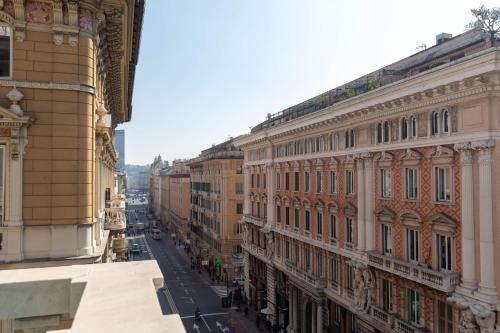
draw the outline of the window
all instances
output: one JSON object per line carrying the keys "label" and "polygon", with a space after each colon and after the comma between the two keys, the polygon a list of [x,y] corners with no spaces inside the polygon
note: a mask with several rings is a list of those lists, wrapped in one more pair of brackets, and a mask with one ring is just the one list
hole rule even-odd
{"label": "window", "polygon": [[435,179],[436,197],[436,201],[443,202],[449,202],[451,199],[451,173],[450,168],[446,167],[435,167]]}
{"label": "window", "polygon": [[448,133],[449,131],[449,114],[447,110],[444,110],[442,113],[442,118],[441,116],[442,122],[441,128],[443,133]]}
{"label": "window", "polygon": [[382,123],[378,123],[377,126],[377,143],[382,143],[383,141],[383,127]]}
{"label": "window", "polygon": [[405,195],[406,199],[411,200],[416,200],[417,198],[418,192],[417,173],[417,169],[413,168],[405,168],[405,181],[406,193]]}
{"label": "window", "polygon": [[290,223],[290,209],[287,205],[285,208],[285,224],[288,226]]}
{"label": "window", "polygon": [[7,78],[11,77],[11,35],[12,35],[10,27],[4,25],[0,25],[0,78]]}
{"label": "window", "polygon": [[316,174],[316,192],[321,194],[323,186],[322,183],[322,173],[321,171],[317,171]]}
{"label": "window", "polygon": [[332,215],[334,214],[330,215],[330,238],[333,239],[337,239],[337,220],[336,215]]}
{"label": "window", "polygon": [[260,203],[258,201],[257,203],[257,210],[256,214],[257,212],[257,217],[260,218],[261,211],[260,207]]}
{"label": "window", "polygon": [[410,322],[416,325],[419,325],[420,323],[421,306],[420,299],[421,297],[419,293],[415,290],[409,287],[408,292],[408,318]]}
{"label": "window", "polygon": [[276,206],[276,220],[279,225],[281,222],[281,206],[277,205],[279,206]]}
{"label": "window", "polygon": [[323,277],[324,275],[324,268],[323,257],[322,253],[317,253],[316,259],[317,261],[317,274],[319,277]]}
{"label": "window", "polygon": [[433,111],[431,114],[431,135],[435,135],[439,133],[439,115],[437,111]]}
{"label": "window", "polygon": [[353,223],[353,221],[351,217],[346,217],[346,242],[350,244],[353,244],[354,242]]}
{"label": "window", "polygon": [[354,192],[354,183],[353,170],[346,170],[346,195],[352,195]]}
{"label": "window", "polygon": [[251,186],[253,189],[254,185],[254,174],[251,174]]}
{"label": "window", "polygon": [[4,162],[5,146],[0,146],[0,225],[3,225],[4,219],[4,189],[5,169]]}
{"label": "window", "polygon": [[388,143],[390,140],[390,125],[388,121],[385,121],[384,124],[384,143]]}
{"label": "window", "polygon": [[381,197],[386,198],[392,197],[391,196],[391,170],[389,169],[381,169],[381,193]]}
{"label": "window", "polygon": [[310,173],[305,171],[304,176],[305,192],[309,192],[310,190]]}
{"label": "window", "polygon": [[352,148],[355,146],[355,133],[353,129],[345,131],[345,149]]}
{"label": "window", "polygon": [[392,312],[393,310],[393,284],[391,280],[386,279],[382,279],[382,301],[383,309],[388,312]]}
{"label": "window", "polygon": [[264,218],[267,218],[267,204],[265,203],[263,203],[263,207],[264,213],[263,211]]}
{"label": "window", "polygon": [[299,172],[295,172],[294,175],[294,189],[295,191],[299,191]]}
{"label": "window", "polygon": [[235,186],[235,190],[236,194],[243,194],[244,190],[243,184],[241,183],[236,183]]}
{"label": "window", "polygon": [[437,234],[437,254],[438,270],[446,272],[452,271],[452,237],[447,235],[443,235]]}
{"label": "window", "polygon": [[289,191],[289,173],[287,173],[289,172],[285,173],[285,190],[288,191]]}
{"label": "window", "polygon": [[339,282],[339,261],[337,257],[335,257],[331,259],[331,280],[337,283]]}
{"label": "window", "polygon": [[408,121],[406,117],[403,117],[401,120],[401,139],[404,140],[408,138]]}
{"label": "window", "polygon": [[305,270],[308,272],[312,271],[311,270],[311,252],[309,248],[309,247],[306,246],[304,250],[305,262]]}
{"label": "window", "polygon": [[300,226],[299,215],[299,209],[297,208],[296,207],[294,213],[294,217],[295,229],[297,229],[298,230]]}
{"label": "window", "polygon": [[239,203],[237,203],[236,206],[236,213],[239,214],[243,214],[243,204]]}
{"label": "window", "polygon": [[267,185],[267,174],[264,174],[263,177],[263,188],[266,189]]}
{"label": "window", "polygon": [[286,259],[290,259],[290,242],[287,240],[285,243],[285,255]]}
{"label": "window", "polygon": [[336,172],[334,171],[330,171],[330,193],[332,194],[336,193]]}
{"label": "window", "polygon": [[417,123],[416,118],[415,116],[411,116],[409,122],[410,128],[409,133],[409,137],[412,138],[416,138],[417,136]]}
{"label": "window", "polygon": [[281,190],[281,177],[280,173],[277,173],[276,176],[276,188],[277,190]]}
{"label": "window", "polygon": [[242,224],[238,223],[236,224],[235,225],[235,233],[237,234],[241,234],[243,232],[243,228]]}
{"label": "window", "polygon": [[353,266],[349,265],[347,265],[347,289],[352,292],[354,291],[355,275],[355,271]]}
{"label": "window", "polygon": [[322,235],[323,227],[323,216],[321,212],[317,212],[317,233],[318,235]]}
{"label": "window", "polygon": [[419,259],[419,233],[417,230],[411,229],[407,229],[406,233],[407,233],[406,241],[407,243],[407,259],[412,262],[418,263]]}
{"label": "window", "polygon": [[438,318],[437,322],[438,326],[437,331],[439,333],[452,333],[454,332],[453,325],[453,310],[452,306],[440,300],[437,301],[438,311],[437,310],[438,314],[437,313]]}
{"label": "window", "polygon": [[298,244],[296,242],[295,247],[295,264],[297,267],[300,263],[300,249]]}
{"label": "window", "polygon": [[260,174],[257,174],[256,177],[256,187],[259,188],[260,186]]}
{"label": "window", "polygon": [[382,238],[382,253],[385,255],[392,255],[392,228],[390,225],[382,224],[381,228],[382,228],[381,232]]}
{"label": "window", "polygon": [[305,212],[305,228],[306,232],[310,232],[310,213],[307,209]]}

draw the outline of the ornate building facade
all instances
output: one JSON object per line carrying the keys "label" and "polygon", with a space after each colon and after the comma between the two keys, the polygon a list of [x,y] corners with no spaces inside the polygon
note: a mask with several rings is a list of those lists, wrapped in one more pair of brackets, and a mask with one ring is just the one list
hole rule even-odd
{"label": "ornate building facade", "polygon": [[200,262],[206,260],[217,276],[230,279],[242,274],[243,261],[241,252],[242,232],[240,221],[243,213],[243,175],[242,171],[243,159],[242,151],[234,147],[233,141],[230,140],[202,151],[200,155],[189,162],[190,172],[191,213],[190,217],[192,233],[192,249]]}
{"label": "ornate building facade", "polygon": [[500,244],[498,240],[500,212],[500,175],[492,171],[500,167],[499,133],[500,123],[500,50],[491,46],[482,32],[470,31],[454,38],[442,35],[435,46],[270,117],[252,129],[251,133],[237,138],[234,143],[244,151],[244,217],[245,291],[256,309],[267,315],[269,321],[291,332],[493,332],[500,331],[498,287],[500,282]]}

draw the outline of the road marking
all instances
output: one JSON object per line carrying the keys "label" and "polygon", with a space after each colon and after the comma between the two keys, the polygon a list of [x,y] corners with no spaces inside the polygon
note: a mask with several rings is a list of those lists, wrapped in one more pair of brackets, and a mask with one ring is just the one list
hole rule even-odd
{"label": "road marking", "polygon": [[197,331],[197,333],[200,333],[198,325],[195,323],[194,322],[193,329]]}
{"label": "road marking", "polygon": [[222,333],[229,332],[229,328],[227,326],[223,328],[221,322],[220,324],[217,320],[216,322],[216,326],[220,329]]}
{"label": "road marking", "polygon": [[[200,316],[202,317],[215,316],[226,315],[230,313],[228,312],[224,312],[226,313],[216,313],[204,314]],[[182,316],[181,319],[185,319],[194,318],[194,315],[189,315],[191,316]]]}
{"label": "road marking", "polygon": [[165,285],[163,290],[164,294],[166,297],[168,303],[172,310],[174,314],[179,312],[176,306],[172,296],[169,290],[167,285]]}
{"label": "road marking", "polygon": [[190,301],[186,301],[186,303],[195,304],[194,300],[192,299],[194,298],[188,297],[181,297],[181,299],[186,299]]}
{"label": "road marking", "polygon": [[206,326],[209,332],[211,332],[211,330],[208,324],[204,318],[204,316],[201,316],[201,318]]}

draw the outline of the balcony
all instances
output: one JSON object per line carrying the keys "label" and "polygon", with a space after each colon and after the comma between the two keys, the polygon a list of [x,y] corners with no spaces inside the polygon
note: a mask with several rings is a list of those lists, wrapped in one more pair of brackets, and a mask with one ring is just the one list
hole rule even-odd
{"label": "balcony", "polygon": [[244,216],[244,220],[245,222],[253,224],[259,227],[263,227],[265,223],[264,219],[247,214],[245,215]]}
{"label": "balcony", "polygon": [[446,293],[452,292],[459,283],[459,277],[458,273],[450,272],[451,273],[441,272],[394,258],[388,257],[376,252],[368,252],[369,264],[374,267],[427,286]]}
{"label": "balcony", "polygon": [[253,255],[262,258],[260,259],[265,259],[266,257],[266,250],[256,244],[254,244],[250,242],[245,242],[247,243],[243,244],[243,248]]}
{"label": "balcony", "polygon": [[273,262],[280,268],[285,270],[294,276],[307,283],[311,286],[317,289],[321,289],[326,288],[327,285],[326,278],[317,276],[300,268],[295,266],[293,263],[286,259],[284,266],[281,262],[277,261]]}
{"label": "balcony", "polygon": [[374,305],[372,305],[370,314],[374,319],[391,328],[393,327],[394,323],[394,316],[391,314],[385,311]]}
{"label": "balcony", "polygon": [[423,333],[427,331],[425,330],[417,327],[401,319],[397,318],[395,318],[395,322],[394,329],[396,332],[405,333]]}

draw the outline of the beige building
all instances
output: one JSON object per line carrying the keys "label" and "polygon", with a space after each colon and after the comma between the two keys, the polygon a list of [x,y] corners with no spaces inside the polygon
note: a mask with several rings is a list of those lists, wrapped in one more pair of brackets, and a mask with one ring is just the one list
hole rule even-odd
{"label": "beige building", "polygon": [[[120,259],[126,249],[123,234],[125,228],[124,197],[120,190],[122,177],[114,177],[117,154],[114,142],[116,125],[131,120],[131,103],[141,32],[144,7],[144,0],[63,0],[0,0],[0,333],[43,332],[62,329],[66,332],[99,332],[105,327],[107,332],[137,332],[146,319],[157,325],[148,325],[147,332],[159,332],[169,328],[182,331],[179,317],[163,318],[155,291],[163,284],[161,272],[155,262],[84,265]],[[135,315],[140,321],[127,314],[126,302],[117,301],[125,294],[143,305]]]}
{"label": "beige building", "polygon": [[192,248],[199,261],[207,260],[210,268],[214,270],[215,276],[231,278],[242,274],[242,258],[241,251],[242,231],[240,223],[243,211],[243,175],[242,171],[243,157],[241,150],[234,147],[233,140],[230,140],[205,150],[196,158],[192,159],[189,164],[191,181],[191,220],[193,236]]}
{"label": "beige building", "polygon": [[157,218],[161,218],[160,217],[161,204],[160,206],[162,192],[161,191],[160,176],[160,172],[163,168],[168,166],[168,162],[162,160],[161,156],[158,155],[150,166],[149,171],[149,193],[151,205],[150,207]]}
{"label": "beige building", "polygon": [[244,150],[245,194],[244,218],[245,290],[255,308],[264,313],[273,324],[292,332],[444,332],[500,332],[499,296],[500,276],[500,224],[500,174],[494,170],[500,170],[500,48],[490,46],[486,33],[470,31],[453,38],[447,34],[437,35],[437,45],[271,116],[234,142]]}
{"label": "beige building", "polygon": [[190,177],[189,168],[183,160],[174,160],[171,167],[165,167],[159,171],[159,179],[161,196],[160,207],[160,218],[162,222],[169,230],[169,234],[175,234],[176,239],[184,244],[190,244],[191,233],[189,225],[190,203]]}

